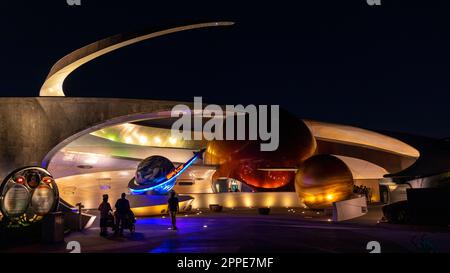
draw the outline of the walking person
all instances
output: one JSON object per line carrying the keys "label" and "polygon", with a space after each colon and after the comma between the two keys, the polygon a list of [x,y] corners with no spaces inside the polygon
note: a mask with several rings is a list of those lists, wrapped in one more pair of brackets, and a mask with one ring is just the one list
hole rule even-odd
{"label": "walking person", "polygon": [[104,194],[103,197],[103,202],[99,205],[98,209],[100,212],[100,236],[106,236],[107,234],[108,219],[110,216],[110,212],[112,212],[112,210],[111,206],[108,201],[109,196],[106,194]]}
{"label": "walking person", "polygon": [[179,210],[179,200],[177,196],[176,198],[176,192],[173,190],[171,190],[169,194],[168,205],[169,212],[171,220],[173,230],[177,230],[176,221],[176,215]]}
{"label": "walking person", "polygon": [[126,198],[126,194],[122,192],[121,197],[121,198],[117,200],[115,205],[116,211],[116,232],[119,232],[120,236],[123,236],[123,231],[125,222],[125,220],[126,222],[131,210],[129,202]]}

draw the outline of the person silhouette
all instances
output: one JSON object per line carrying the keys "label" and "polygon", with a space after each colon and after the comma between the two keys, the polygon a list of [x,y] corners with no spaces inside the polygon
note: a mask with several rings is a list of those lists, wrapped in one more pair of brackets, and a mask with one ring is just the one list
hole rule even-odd
{"label": "person silhouette", "polygon": [[106,194],[104,194],[102,203],[99,205],[98,209],[100,212],[100,227],[101,233],[100,231],[100,236],[106,236],[107,234],[107,225],[109,214],[112,210],[111,206],[108,201],[109,196]]}
{"label": "person silhouette", "polygon": [[168,202],[168,206],[169,214],[171,219],[172,227],[173,230],[177,230],[176,221],[176,215],[178,211],[179,213],[179,200],[177,196],[176,198],[176,192],[173,190],[171,190],[169,194]]}
{"label": "person silhouette", "polygon": [[116,231],[119,231],[120,236],[122,236],[124,227],[125,221],[127,221],[128,215],[129,215],[131,210],[129,201],[126,198],[126,194],[122,192],[121,197],[121,198],[117,200],[115,205],[116,211]]}

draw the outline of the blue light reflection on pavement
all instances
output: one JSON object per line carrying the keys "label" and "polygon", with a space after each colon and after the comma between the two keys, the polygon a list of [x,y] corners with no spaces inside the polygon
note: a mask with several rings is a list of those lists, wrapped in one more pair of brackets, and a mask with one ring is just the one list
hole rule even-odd
{"label": "blue light reflection on pavement", "polygon": [[[79,241],[83,247],[83,252],[90,253],[186,253],[294,253],[328,252],[367,253],[366,244],[370,241],[381,241],[383,252],[422,252],[427,250],[420,249],[411,242],[412,238],[422,238],[424,230],[415,230],[410,227],[373,224],[351,223],[334,223],[307,220],[300,215],[284,214],[265,216],[250,213],[240,214],[226,213],[206,213],[199,215],[180,216],[177,220],[179,227],[178,231],[167,230],[170,226],[170,217],[155,217],[138,219],[135,235],[125,231],[124,237],[113,236],[103,237],[98,235],[98,227],[79,232],[74,232],[67,235],[66,240],[73,241]],[[427,232],[425,239],[433,245],[433,249],[439,252],[450,252],[450,238],[447,228],[432,229]],[[65,247],[50,245],[18,245],[8,250],[8,252],[67,252]]]}
{"label": "blue light reflection on pavement", "polygon": [[[145,229],[150,228],[164,233],[164,235],[157,246],[149,250],[148,253],[171,253],[175,252],[180,253],[199,253],[219,251],[218,245],[217,247],[208,242],[201,243],[200,237],[203,238],[213,236],[214,238],[217,231],[214,219],[209,219],[201,217],[185,217],[181,215],[177,218],[177,224],[178,230],[174,231],[169,229],[171,221],[169,217],[161,218],[163,217],[143,218],[137,220],[137,226],[143,227]],[[223,246],[219,248],[223,251]]]}

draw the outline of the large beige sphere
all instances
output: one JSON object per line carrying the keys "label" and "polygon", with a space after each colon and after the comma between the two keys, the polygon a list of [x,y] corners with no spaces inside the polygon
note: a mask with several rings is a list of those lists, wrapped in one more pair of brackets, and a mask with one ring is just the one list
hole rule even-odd
{"label": "large beige sphere", "polygon": [[309,208],[316,209],[322,209],[331,207],[333,202],[345,200],[351,196],[354,184],[352,174],[349,168],[343,161],[336,157],[328,154],[321,155],[316,155],[304,161],[296,176],[295,181],[296,191],[299,197]]}

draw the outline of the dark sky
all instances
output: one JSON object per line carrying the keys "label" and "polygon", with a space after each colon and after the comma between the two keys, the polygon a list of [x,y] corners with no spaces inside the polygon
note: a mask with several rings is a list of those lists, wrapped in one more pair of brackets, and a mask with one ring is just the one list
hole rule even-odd
{"label": "dark sky", "polygon": [[368,6],[366,0],[304,1],[178,1],[106,1],[82,0],[81,7],[69,7],[64,0],[27,1],[21,0],[3,0],[0,6],[1,41],[0,46],[0,96],[36,96],[52,64],[71,51],[102,38],[119,33],[144,29],[156,30],[186,24],[210,21],[231,20],[237,23],[233,27],[198,30],[180,33],[143,42],[108,54],[80,68],[66,80],[65,91],[67,96],[141,98],[192,101],[194,96],[203,96],[206,102],[224,104],[279,104],[300,117],[354,125],[374,129],[398,131],[437,137],[450,136],[450,43],[450,1],[416,1],[382,0],[382,6]]}

